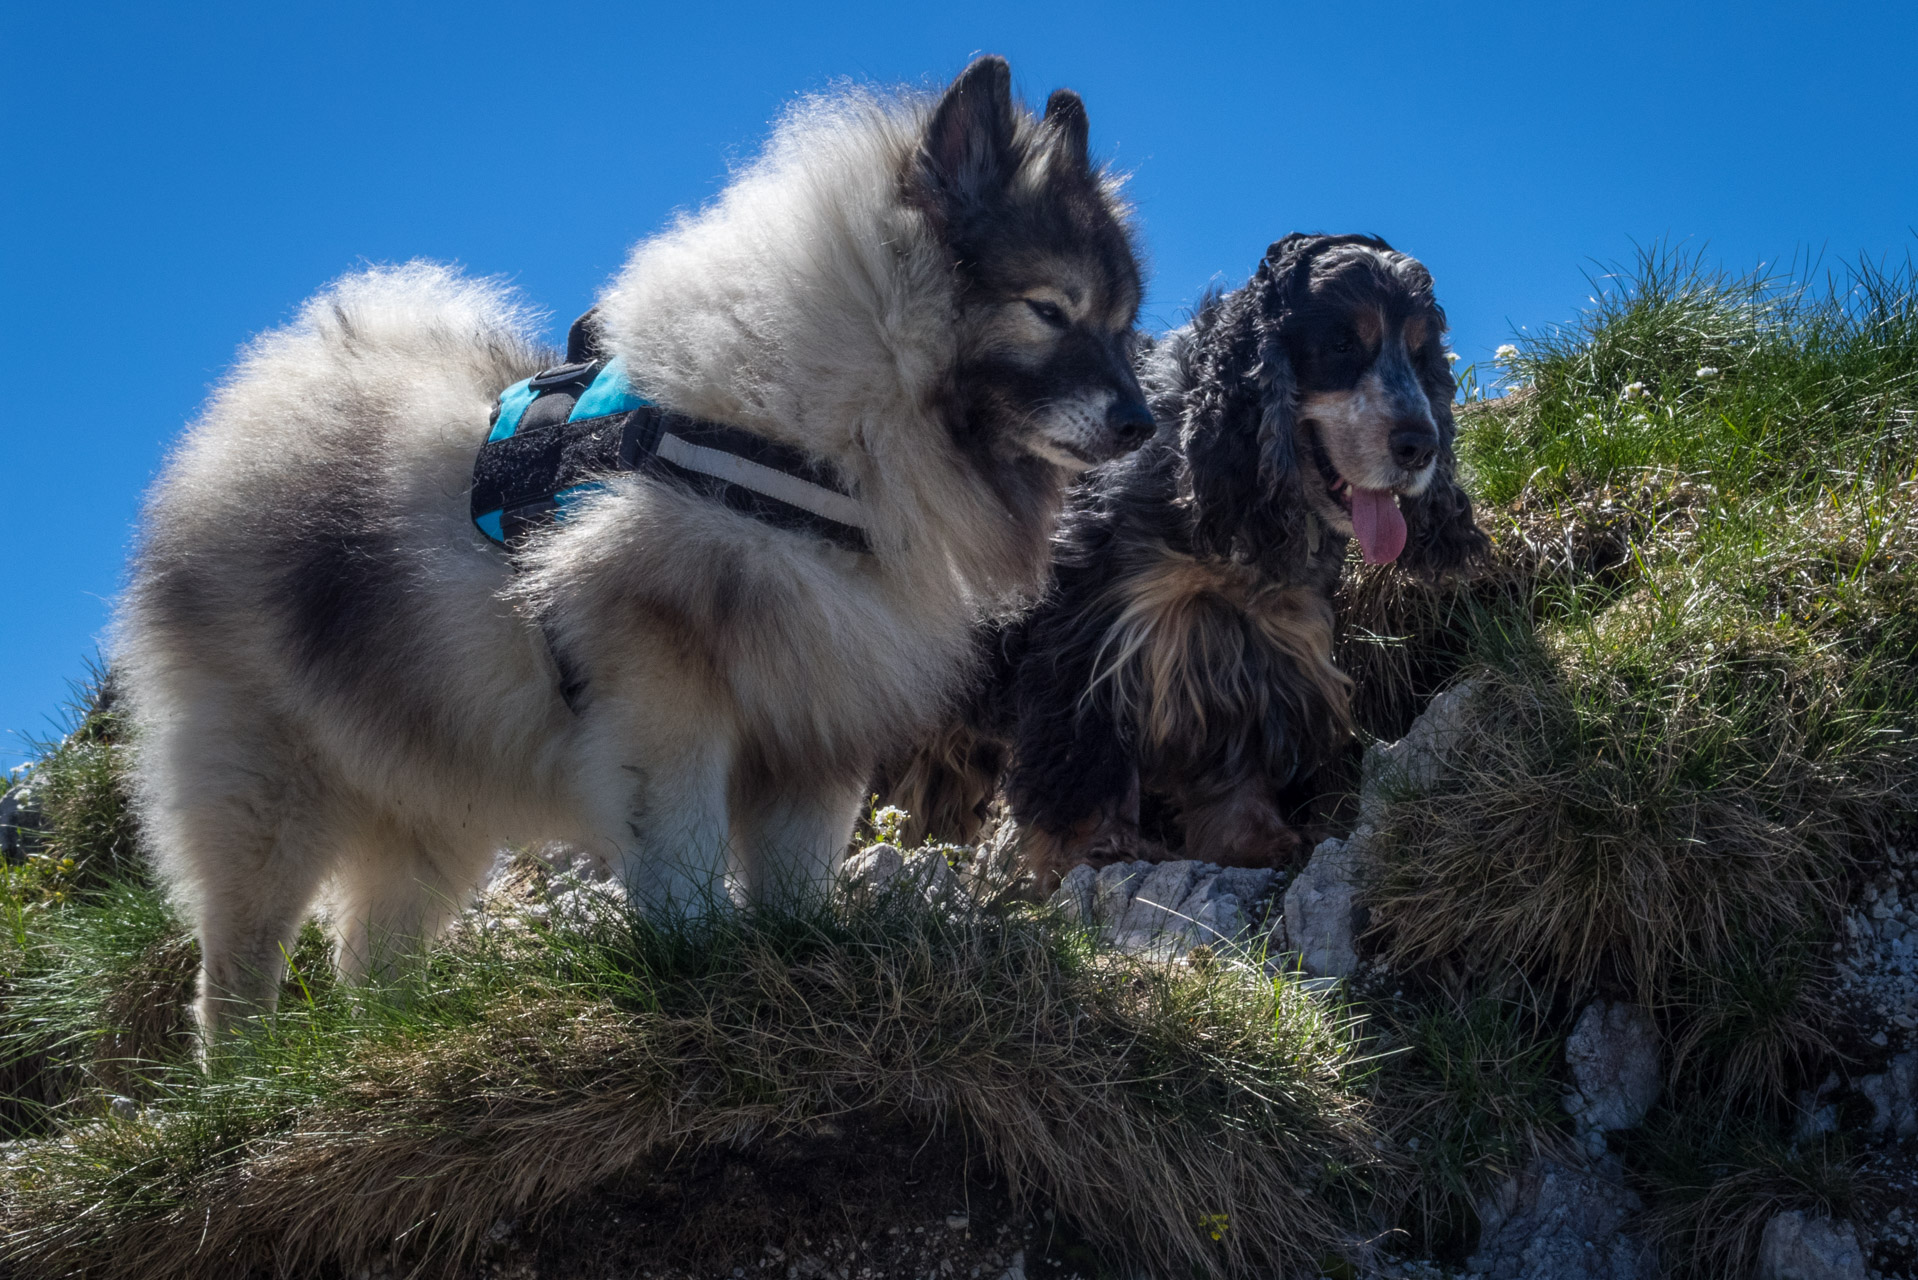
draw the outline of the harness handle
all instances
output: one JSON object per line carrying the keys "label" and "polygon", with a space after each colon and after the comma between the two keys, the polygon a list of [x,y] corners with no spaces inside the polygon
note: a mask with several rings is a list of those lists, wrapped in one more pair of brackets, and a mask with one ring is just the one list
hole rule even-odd
{"label": "harness handle", "polygon": [[595,305],[575,320],[569,328],[566,351],[566,363],[570,365],[594,362],[604,358],[598,315],[599,307]]}

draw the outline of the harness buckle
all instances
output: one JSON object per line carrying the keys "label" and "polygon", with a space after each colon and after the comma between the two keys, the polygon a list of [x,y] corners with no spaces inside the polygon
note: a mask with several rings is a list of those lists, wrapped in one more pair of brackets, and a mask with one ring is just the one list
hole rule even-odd
{"label": "harness buckle", "polygon": [[540,390],[577,383],[586,383],[591,381],[601,362],[595,361],[585,361],[560,365],[541,372],[529,380],[527,384],[531,389]]}

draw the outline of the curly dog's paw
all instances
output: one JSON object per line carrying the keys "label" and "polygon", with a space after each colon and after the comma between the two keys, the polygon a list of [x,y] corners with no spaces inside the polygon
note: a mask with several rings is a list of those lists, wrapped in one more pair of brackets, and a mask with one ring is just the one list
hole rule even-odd
{"label": "curly dog's paw", "polygon": [[1186,856],[1224,866],[1251,867],[1280,867],[1294,859],[1302,846],[1301,834],[1286,823],[1271,800],[1259,791],[1247,787],[1212,802],[1188,804],[1186,815]]}

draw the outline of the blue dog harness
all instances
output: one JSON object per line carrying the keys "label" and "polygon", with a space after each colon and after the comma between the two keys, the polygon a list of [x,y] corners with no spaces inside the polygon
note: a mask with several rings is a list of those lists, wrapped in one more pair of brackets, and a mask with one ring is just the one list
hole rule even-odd
{"label": "blue dog harness", "polygon": [[858,498],[828,462],[739,428],[690,418],[652,404],[634,391],[619,359],[599,356],[590,312],[573,325],[567,362],[512,385],[500,393],[475,463],[471,496],[472,521],[487,538],[510,549],[544,524],[564,519],[569,506],[603,487],[607,475],[635,471],[679,486],[776,527],[812,534],[851,551],[871,553]]}

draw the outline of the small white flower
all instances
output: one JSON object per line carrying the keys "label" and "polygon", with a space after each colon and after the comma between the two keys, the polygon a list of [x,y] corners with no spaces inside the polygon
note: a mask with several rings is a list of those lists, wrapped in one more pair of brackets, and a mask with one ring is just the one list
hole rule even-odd
{"label": "small white flower", "polygon": [[1702,366],[1695,371],[1695,377],[1700,380],[1708,380],[1718,377],[1720,372],[1719,368],[1708,366]]}
{"label": "small white flower", "polygon": [[1447,352],[1446,357],[1447,361],[1454,364],[1461,358],[1456,352]]}
{"label": "small white flower", "polygon": [[1495,360],[1504,361],[1516,359],[1519,353],[1515,344],[1507,343],[1499,346],[1495,352]]}
{"label": "small white flower", "polygon": [[1623,387],[1622,398],[1629,400],[1634,400],[1646,396],[1646,387],[1642,381],[1635,381]]}

